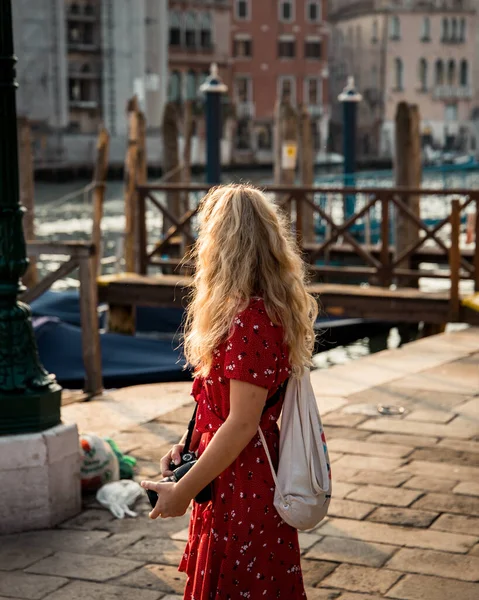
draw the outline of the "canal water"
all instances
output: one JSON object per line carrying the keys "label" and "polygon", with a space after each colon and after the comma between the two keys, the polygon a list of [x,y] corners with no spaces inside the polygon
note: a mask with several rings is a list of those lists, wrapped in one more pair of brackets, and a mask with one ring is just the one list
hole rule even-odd
{"label": "canal water", "polygon": [[[66,183],[49,183],[37,182],[35,192],[35,223],[37,239],[53,241],[90,241],[92,226],[91,188],[88,181],[77,180]],[[125,224],[122,180],[108,181],[102,225],[103,253],[104,260],[103,273],[108,274],[120,271],[124,228]],[[479,172],[464,173],[425,173],[423,187],[431,189],[477,188],[479,184]],[[320,368],[342,363],[367,355],[370,351],[371,341],[365,338],[349,346],[326,350],[315,357],[315,364]],[[271,173],[267,171],[242,172],[224,173],[223,182],[249,182],[260,186],[271,183]],[[449,200],[436,196],[431,196],[422,205],[423,218],[441,218],[447,214]],[[363,173],[358,178],[357,185],[363,187],[388,187],[392,185],[392,176],[390,172]],[[150,240],[160,239],[162,225],[161,216],[156,208],[150,207],[147,213],[147,227]],[[41,256],[38,262],[39,273],[41,277],[57,269],[64,260],[65,256]],[[328,187],[337,186],[340,180],[337,174],[321,174],[315,183]],[[79,287],[75,273],[56,283],[54,289],[59,290]],[[401,342],[397,330],[392,330],[388,340],[383,342],[389,347],[396,347]],[[336,203],[331,204],[331,215],[339,222],[338,213],[341,209],[341,202],[339,196]],[[432,286],[439,290],[442,282],[434,280]],[[377,339],[372,345],[377,346]]]}

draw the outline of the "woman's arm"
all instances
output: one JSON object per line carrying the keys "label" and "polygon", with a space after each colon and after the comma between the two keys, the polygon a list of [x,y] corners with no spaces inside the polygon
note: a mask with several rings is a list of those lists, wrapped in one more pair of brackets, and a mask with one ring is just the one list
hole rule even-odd
{"label": "woman's arm", "polygon": [[150,518],[155,518],[161,514],[162,517],[175,516],[189,505],[190,501],[207,485],[225,470],[239,455],[256,433],[267,398],[267,389],[246,382],[235,380],[230,380],[230,412],[228,417],[212,439],[194,467],[177,483],[173,485],[163,484],[151,484],[151,482],[142,482],[143,487],[157,491],[159,495],[159,500],[157,505],[150,514]]}

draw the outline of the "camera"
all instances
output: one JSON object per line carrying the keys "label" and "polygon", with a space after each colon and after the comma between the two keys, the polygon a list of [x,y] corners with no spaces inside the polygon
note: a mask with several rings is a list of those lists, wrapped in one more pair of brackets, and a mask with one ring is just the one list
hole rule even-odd
{"label": "camera", "polygon": [[[180,465],[176,465],[172,462],[169,466],[169,468],[173,473],[172,475],[161,480],[160,483],[165,482],[177,482],[196,464],[197,460],[196,456],[190,452],[181,454],[181,461]],[[200,504],[208,502],[212,497],[211,483],[209,484],[195,497],[195,501]],[[147,490],[148,498],[153,509],[156,505],[158,498],[158,494],[151,490]]]}

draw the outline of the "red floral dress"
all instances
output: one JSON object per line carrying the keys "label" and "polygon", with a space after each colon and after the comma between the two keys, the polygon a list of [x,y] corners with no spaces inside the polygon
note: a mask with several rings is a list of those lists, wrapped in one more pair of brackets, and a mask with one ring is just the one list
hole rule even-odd
{"label": "red floral dress", "polygon": [[[179,569],[188,575],[184,596],[184,600],[239,600],[243,598],[253,600],[282,598],[286,600],[305,599],[297,531],[282,521],[273,505],[274,485],[266,454],[257,434],[239,456],[213,483],[213,499],[209,503],[200,505],[195,502],[190,522],[188,542]],[[253,298],[248,307],[235,318],[232,336],[215,350],[212,370],[208,377],[195,379],[192,394],[198,404],[196,427],[202,435],[198,453],[202,453],[229,413],[230,379],[245,381],[268,389],[268,399],[272,396],[291,374],[282,328],[273,324],[267,315],[262,298]],[[272,459],[277,467],[279,434],[277,423],[284,397],[283,392],[279,401],[265,410],[260,423],[266,438]]]}

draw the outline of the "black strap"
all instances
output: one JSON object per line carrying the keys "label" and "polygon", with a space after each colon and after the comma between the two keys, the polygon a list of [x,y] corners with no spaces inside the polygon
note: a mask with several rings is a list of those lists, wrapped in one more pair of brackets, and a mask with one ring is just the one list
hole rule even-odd
{"label": "black strap", "polygon": [[189,448],[191,444],[192,437],[195,424],[198,405],[199,404],[195,403],[195,407],[192,418],[191,419],[188,425],[187,437],[186,438],[183,453],[189,453]]}

